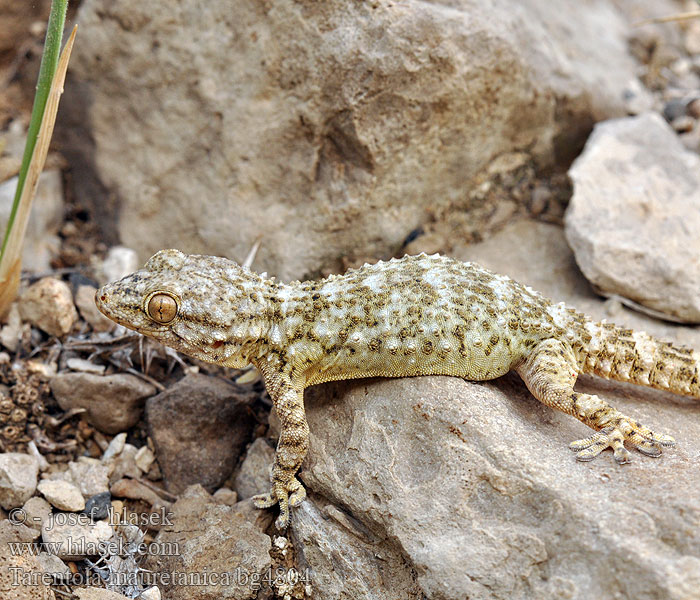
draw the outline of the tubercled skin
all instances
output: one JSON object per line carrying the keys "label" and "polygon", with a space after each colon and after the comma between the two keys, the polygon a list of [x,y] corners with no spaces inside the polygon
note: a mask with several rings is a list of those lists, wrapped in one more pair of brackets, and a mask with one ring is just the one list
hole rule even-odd
{"label": "tubercled skin", "polygon": [[662,447],[675,444],[672,437],[654,432],[595,396],[573,391],[579,373],[588,373],[699,398],[699,353],[603,322],[599,323],[563,304],[555,304],[534,290],[479,266],[436,255],[409,256],[362,267],[318,281],[283,283],[259,275],[227,259],[165,250],[154,255],[142,269],[96,292],[97,307],[111,319],[193,357],[223,366],[242,367],[253,363],[260,371],[283,427],[271,475],[271,492],[255,498],[256,506],[265,508],[280,504],[279,529],[288,526],[291,507],[305,499],[305,489],[295,476],[309,448],[309,432],[302,396],[306,387],[327,381],[368,377],[398,377],[445,374],[470,380],[489,380],[515,369],[538,401],[576,417],[595,431],[590,437],[570,444],[579,460],[591,460],[609,446],[617,463],[630,462],[629,446],[649,456],[660,456]]}

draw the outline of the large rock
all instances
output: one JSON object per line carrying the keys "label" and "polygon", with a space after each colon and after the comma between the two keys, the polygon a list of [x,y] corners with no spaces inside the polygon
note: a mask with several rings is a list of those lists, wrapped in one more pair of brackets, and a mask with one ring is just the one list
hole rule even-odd
{"label": "large rock", "polygon": [[4,600],[55,600],[54,593],[46,583],[40,560],[28,549],[17,551],[17,547],[12,548],[11,544],[25,545],[32,540],[23,526],[11,525],[6,519],[0,522],[0,597]]}
{"label": "large rock", "polygon": [[700,453],[700,403],[671,399],[650,391],[623,392],[610,385],[585,383],[580,389],[605,396],[622,411],[634,415],[657,430],[675,434],[681,443],[657,460],[637,454],[629,467],[619,467],[608,452],[589,464],[578,463],[566,445],[588,434],[587,429],[573,418],[542,405],[531,396],[517,377],[511,376],[496,383],[471,383],[455,378],[439,377],[347,382],[310,389],[306,397],[311,436],[311,451],[302,475],[306,485],[343,507],[381,539],[390,539],[415,570],[419,586],[430,600],[455,599],[605,597],[615,589],[622,598],[682,600],[693,597],[700,575],[700,530],[696,517],[700,512],[700,478],[694,458]]}
{"label": "large rock", "polygon": [[220,487],[231,473],[251,433],[253,419],[249,404],[251,397],[235,385],[218,378],[199,374],[190,374],[165,391],[149,400],[146,407],[149,434],[155,445],[156,455],[169,491],[179,493],[192,484],[200,484],[211,492]]}
{"label": "large rock", "polygon": [[[171,600],[251,600],[258,597],[257,592],[271,566],[270,550],[271,546],[270,537],[262,532],[258,523],[247,508],[230,507],[215,503],[209,495],[199,486],[192,486],[172,507],[169,516],[171,523],[162,528],[155,539],[153,546],[157,548],[176,548],[176,552],[150,553],[146,560],[145,568],[164,574],[162,590],[165,597]],[[202,583],[195,585],[177,584],[178,578],[185,573],[202,575]],[[172,579],[165,578],[171,574]]]}
{"label": "large rock", "polygon": [[22,506],[35,492],[39,468],[38,460],[33,456],[21,453],[0,453],[0,506],[7,510]]}
{"label": "large rock", "polygon": [[[241,260],[258,237],[264,238],[256,267],[287,279],[325,268],[338,268],[341,258],[353,252],[372,256],[393,252],[431,210],[458,202],[464,209],[472,181],[499,155],[526,150],[528,160],[544,165],[572,159],[596,120],[624,114],[623,90],[637,74],[625,40],[632,22],[617,7],[634,3],[598,0],[585,4],[572,0],[559,2],[555,11],[545,0],[510,1],[400,2],[237,2],[233,13],[229,1],[182,2],[175,11],[167,0],[139,1],[84,0],[80,6],[81,42],[75,49],[66,105],[74,111],[61,121],[69,137],[88,126],[82,142],[67,144],[66,152],[77,170],[93,165],[101,181],[76,176],[76,186],[90,186],[80,197],[97,198],[102,182],[120,198],[118,235],[144,259],[163,246],[224,255]],[[112,204],[99,201],[94,209],[104,222],[116,223],[116,216],[104,214]],[[656,12],[672,12],[673,3],[656,2]],[[82,158],[73,153],[88,138]]]}
{"label": "large rock", "polygon": [[655,112],[636,117],[609,121],[597,125],[583,152],[569,172],[574,185],[574,193],[566,213],[566,233],[583,273],[603,294],[624,296],[652,309],[691,323],[700,323],[700,177],[700,158],[697,153],[687,151],[671,127]]}

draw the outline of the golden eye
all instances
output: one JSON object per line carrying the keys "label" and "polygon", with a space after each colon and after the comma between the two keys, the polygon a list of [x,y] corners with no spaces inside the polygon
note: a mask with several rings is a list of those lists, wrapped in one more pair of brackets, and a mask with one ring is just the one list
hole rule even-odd
{"label": "golden eye", "polygon": [[174,298],[168,294],[162,293],[156,293],[149,299],[147,307],[147,312],[150,318],[159,323],[164,324],[171,322],[177,315],[178,306]]}

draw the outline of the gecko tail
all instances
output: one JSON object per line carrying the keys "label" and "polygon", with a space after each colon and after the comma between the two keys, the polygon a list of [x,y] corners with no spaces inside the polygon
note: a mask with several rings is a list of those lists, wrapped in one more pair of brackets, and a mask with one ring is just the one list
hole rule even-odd
{"label": "gecko tail", "polygon": [[603,321],[599,323],[590,323],[588,329],[591,334],[591,339],[585,351],[585,357],[582,371],[606,378],[629,382],[700,399],[700,352],[695,350],[659,340],[645,333],[622,328]]}

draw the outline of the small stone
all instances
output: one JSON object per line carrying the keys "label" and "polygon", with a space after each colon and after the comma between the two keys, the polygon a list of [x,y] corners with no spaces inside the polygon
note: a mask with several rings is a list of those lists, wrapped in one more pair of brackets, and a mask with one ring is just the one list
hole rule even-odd
{"label": "small stone", "polygon": [[639,79],[636,77],[629,81],[623,92],[623,96],[625,105],[626,112],[631,115],[640,114],[652,109],[653,105],[653,98],[648,89],[643,85]]}
{"label": "small stone", "polygon": [[673,98],[664,104],[663,114],[668,122],[672,122],[678,118],[686,115],[687,107],[687,101],[681,98]]}
{"label": "small stone", "polygon": [[110,467],[96,459],[88,457],[79,457],[77,461],[71,461],[68,466],[70,475],[74,484],[78,486],[84,497],[88,498],[101,493],[108,492]]}
{"label": "small stone", "polygon": [[94,298],[97,288],[89,285],[79,285],[75,295],[75,303],[82,317],[92,328],[96,332],[104,332],[111,331],[115,328],[116,324],[112,321],[104,316],[97,308]]}
{"label": "small stone", "polygon": [[73,590],[73,595],[76,600],[129,600],[127,597],[119,593],[101,588],[90,587],[88,588],[77,588]]}
{"label": "small stone", "polygon": [[677,133],[686,133],[691,131],[695,128],[696,120],[692,117],[687,115],[683,115],[674,119],[670,124]]}
{"label": "small stone", "polygon": [[85,503],[84,513],[90,516],[95,520],[101,520],[107,518],[112,505],[111,504],[111,494],[108,490],[107,492],[102,492],[91,497]]}
{"label": "small stone", "polygon": [[134,458],[136,465],[142,472],[147,473],[155,459],[155,455],[148,446],[144,446],[139,448]]}
{"label": "small stone", "polygon": [[687,111],[689,115],[697,119],[700,118],[700,98],[696,98],[688,104]]}
{"label": "small stone", "polygon": [[218,504],[222,504],[226,505],[231,506],[235,505],[238,501],[238,494],[234,491],[228,488],[222,487],[213,494],[213,498]]}
{"label": "small stone", "polygon": [[92,556],[100,554],[100,544],[110,539],[113,534],[113,529],[107,522],[103,521],[92,522],[89,516],[83,513],[64,513],[60,512],[52,514],[42,527],[42,541],[48,544],[57,544],[57,556],[65,560],[81,560],[87,556]]}
{"label": "small stone", "polygon": [[142,600],[161,600],[161,593],[158,587],[153,586],[143,591],[139,597]]}
{"label": "small stone", "polygon": [[138,467],[135,460],[138,449],[134,446],[130,444],[125,444],[122,450],[112,461],[112,470],[109,481],[113,482],[124,477],[137,478],[141,477],[142,473]]}
{"label": "small stone", "polygon": [[118,280],[137,270],[139,266],[139,261],[137,253],[132,249],[121,246],[115,246],[110,249],[101,266],[101,273],[102,277],[100,281],[102,284]]}
{"label": "small stone", "polygon": [[66,360],[66,366],[73,371],[97,374],[98,375],[102,375],[106,369],[105,365],[96,364],[88,360],[73,357]]}
{"label": "small stone", "polygon": [[141,416],[145,399],[156,393],[156,387],[135,376],[124,373],[102,376],[86,373],[59,373],[50,382],[52,392],[62,409],[66,411],[75,408],[86,408],[88,422],[104,433],[114,434],[127,430],[136,424]]}
{"label": "small stone", "polygon": [[116,435],[110,442],[101,459],[104,463],[108,462],[121,453],[123,450],[126,442],[127,434],[122,432]]}
{"label": "small stone", "polygon": [[12,352],[16,351],[22,337],[24,329],[29,327],[28,324],[22,324],[18,303],[14,302],[11,306],[6,318],[6,324],[0,330],[0,344]]}
{"label": "small stone", "polygon": [[43,381],[47,381],[57,374],[57,366],[55,362],[48,363],[38,360],[28,360],[24,362],[26,370],[30,374],[38,375]]}
{"label": "small stone", "polygon": [[70,569],[59,557],[54,554],[44,552],[40,552],[37,556],[38,561],[44,573],[50,574],[57,583],[70,577],[72,573]]}
{"label": "small stone", "polygon": [[51,505],[43,498],[37,496],[33,496],[23,505],[22,509],[24,517],[24,524],[28,527],[41,531],[42,525],[48,518],[52,511]]}
{"label": "small stone", "polygon": [[22,506],[34,493],[36,489],[39,466],[38,461],[31,455],[20,453],[2,453],[0,457],[0,506],[7,510]]}
{"label": "small stone", "polygon": [[157,493],[145,485],[133,479],[124,478],[115,482],[111,487],[111,492],[114,496],[136,500],[142,500],[151,505],[163,505],[164,501]]}
{"label": "small stone", "polygon": [[50,277],[46,277],[33,284],[22,294],[19,304],[20,313],[23,319],[28,321],[33,325],[53,336],[60,337],[70,332],[78,317],[73,301],[70,287],[63,281]]}
{"label": "small stone", "polygon": [[146,408],[149,435],[154,444],[157,458],[169,491],[180,494],[191,483],[200,483],[211,491],[217,489],[229,477],[250,434],[254,422],[249,407],[251,394],[232,384],[227,383],[215,377],[190,373],[166,391],[148,400]]}
{"label": "small stone", "polygon": [[266,442],[264,438],[257,438],[250,447],[242,464],[240,470],[235,479],[234,488],[241,500],[251,497],[257,494],[266,493],[269,491],[270,481],[270,468],[274,459],[274,449]]}
{"label": "small stone", "polygon": [[37,489],[53,506],[60,510],[74,512],[82,511],[85,507],[85,501],[79,489],[74,485],[66,481],[45,479],[38,483]]}

